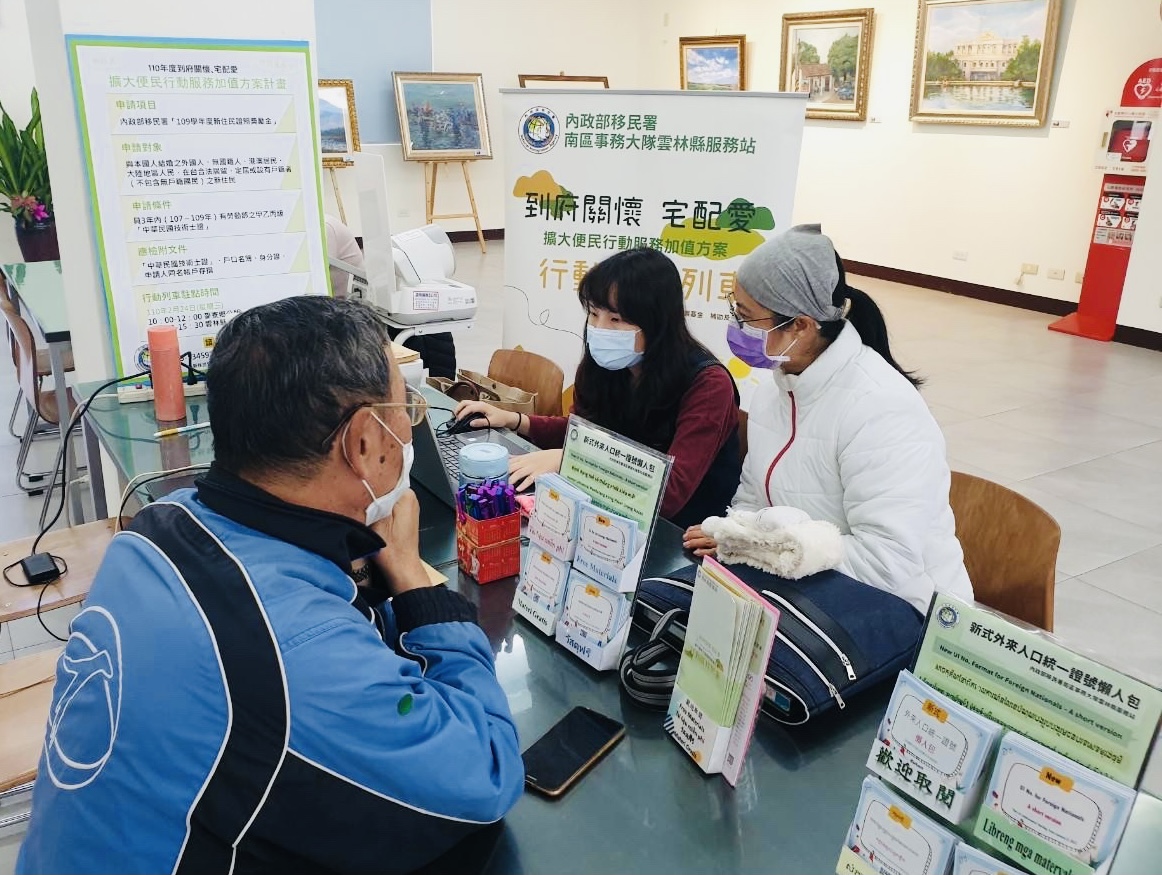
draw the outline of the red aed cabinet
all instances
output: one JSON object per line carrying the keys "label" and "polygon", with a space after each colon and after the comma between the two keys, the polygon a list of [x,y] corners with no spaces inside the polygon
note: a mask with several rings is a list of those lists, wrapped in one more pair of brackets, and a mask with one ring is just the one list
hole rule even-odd
{"label": "red aed cabinet", "polygon": [[1050,330],[1106,341],[1113,339],[1123,288],[1138,218],[1152,140],[1162,113],[1162,58],[1156,58],[1139,66],[1126,81],[1119,108],[1107,112],[1102,144],[1096,165],[1105,172],[1099,193],[1078,310],[1051,324]]}

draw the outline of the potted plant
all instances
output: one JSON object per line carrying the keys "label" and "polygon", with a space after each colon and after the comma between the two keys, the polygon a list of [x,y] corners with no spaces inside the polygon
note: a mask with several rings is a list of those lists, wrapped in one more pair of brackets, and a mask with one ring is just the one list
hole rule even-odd
{"label": "potted plant", "polygon": [[37,91],[33,89],[31,97],[32,118],[23,130],[19,129],[0,103],[0,209],[13,215],[18,244],[26,261],[42,261],[59,259],[59,254],[46,154]]}

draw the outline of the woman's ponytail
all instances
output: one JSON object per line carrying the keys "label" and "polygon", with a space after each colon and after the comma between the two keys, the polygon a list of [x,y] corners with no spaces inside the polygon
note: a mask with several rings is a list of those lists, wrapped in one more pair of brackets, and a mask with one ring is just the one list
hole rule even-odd
{"label": "woman's ponytail", "polygon": [[[844,309],[845,319],[857,330],[863,343],[875,351],[889,364],[903,375],[917,389],[924,381],[913,372],[907,371],[896,362],[890,350],[888,330],[881,310],[872,298],[865,292],[847,285],[842,262],[837,253],[836,260],[839,271],[839,279],[833,297],[833,304]],[[822,324],[822,335],[829,341],[834,340],[842,329],[844,319]]]}

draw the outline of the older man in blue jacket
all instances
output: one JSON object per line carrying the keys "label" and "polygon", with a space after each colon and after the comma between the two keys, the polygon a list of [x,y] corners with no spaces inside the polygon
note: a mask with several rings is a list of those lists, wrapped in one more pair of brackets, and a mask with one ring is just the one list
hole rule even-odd
{"label": "older man in blue jacket", "polygon": [[423,413],[386,351],[387,331],[368,307],[321,297],[298,297],[246,311],[223,328],[210,361],[208,389],[216,462],[196,487],[149,506],[112,542],[60,660],[33,802],[32,822],[17,865],[20,872],[403,872],[423,866],[508,811],[522,792],[523,771],[515,727],[494,670],[491,649],[468,600],[429,581],[418,554],[418,505],[409,485],[411,422]]}

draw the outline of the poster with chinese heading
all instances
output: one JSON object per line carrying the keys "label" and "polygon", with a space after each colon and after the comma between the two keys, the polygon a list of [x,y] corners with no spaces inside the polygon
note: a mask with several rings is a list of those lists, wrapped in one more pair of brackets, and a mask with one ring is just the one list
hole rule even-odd
{"label": "poster with chinese heading", "polygon": [[313,81],[307,43],[68,36],[67,43],[84,149],[116,370],[119,377],[148,367],[147,330],[152,325],[175,325],[183,354],[192,353],[194,366],[206,366],[218,331],[232,316],[251,307],[293,295],[330,293],[327,276]]}
{"label": "poster with chinese heading", "polygon": [[674,260],[681,275],[688,324],[696,338],[727,363],[745,398],[760,376],[730,354],[725,340],[730,298],[739,262],[761,243],[790,226],[804,122],[806,96],[749,92],[693,92],[569,91],[542,89],[502,89],[506,164],[505,281],[504,347],[521,347],[552,359],[563,369],[569,386],[581,357],[584,315],[576,296],[579,281],[592,265],[619,251],[642,246],[662,251]]}

